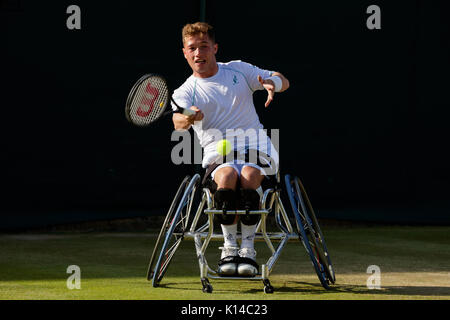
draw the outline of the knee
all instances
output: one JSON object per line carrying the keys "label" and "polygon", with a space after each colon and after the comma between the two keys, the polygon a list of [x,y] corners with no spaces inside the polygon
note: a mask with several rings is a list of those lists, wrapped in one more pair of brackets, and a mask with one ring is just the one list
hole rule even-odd
{"label": "knee", "polygon": [[240,177],[240,181],[242,188],[249,189],[257,189],[260,185],[264,177],[264,176],[259,169],[250,166],[246,166],[242,169]]}
{"label": "knee", "polygon": [[225,167],[220,169],[216,172],[214,176],[214,180],[219,188],[222,188],[235,189],[238,179],[238,174],[234,168],[232,167]]}

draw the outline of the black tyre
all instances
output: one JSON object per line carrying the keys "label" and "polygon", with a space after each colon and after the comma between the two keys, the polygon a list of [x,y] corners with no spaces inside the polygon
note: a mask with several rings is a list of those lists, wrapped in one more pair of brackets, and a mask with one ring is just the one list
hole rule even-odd
{"label": "black tyre", "polygon": [[294,214],[299,237],[305,248],[311,260],[315,270],[322,285],[325,289],[330,289],[330,283],[335,284],[335,275],[330,256],[321,230],[317,219],[305,189],[303,185],[298,177],[292,178],[286,174],[285,179],[286,188]]}
{"label": "black tyre", "polygon": [[165,274],[174,255],[177,249],[183,240],[185,231],[187,230],[192,201],[197,185],[199,178],[198,174],[191,179],[187,176],[185,177],[179,187],[167,214],[156,243],[150,260],[147,275],[148,280],[152,279],[152,286],[157,287]]}

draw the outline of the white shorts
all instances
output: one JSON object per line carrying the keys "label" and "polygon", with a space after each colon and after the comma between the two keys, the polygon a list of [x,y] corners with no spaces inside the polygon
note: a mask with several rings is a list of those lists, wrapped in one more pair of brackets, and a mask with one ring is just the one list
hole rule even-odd
{"label": "white shorts", "polygon": [[224,163],[218,166],[211,174],[211,178],[214,179],[214,176],[217,171],[222,168],[227,167],[231,167],[235,170],[239,177],[243,168],[247,166],[253,167],[260,170],[262,174],[264,174],[263,171],[265,169],[261,169],[258,165],[251,163],[243,163],[237,164],[239,163],[235,163],[229,162],[231,163]]}
{"label": "white shorts", "polygon": [[278,169],[278,164],[272,157],[271,161],[265,160],[267,159],[260,158],[261,166],[255,163],[249,162],[245,162],[242,160],[234,160],[227,162],[221,164],[214,169],[210,176],[213,180],[216,172],[220,169],[226,167],[231,167],[235,170],[239,178],[243,168],[247,166],[255,168],[260,170],[261,174],[267,176],[276,174]]}

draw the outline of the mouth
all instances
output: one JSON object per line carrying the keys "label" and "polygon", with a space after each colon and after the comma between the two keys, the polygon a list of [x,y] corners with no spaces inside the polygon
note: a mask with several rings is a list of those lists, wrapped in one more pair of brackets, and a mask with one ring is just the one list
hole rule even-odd
{"label": "mouth", "polygon": [[206,60],[202,59],[197,59],[193,62],[197,65],[202,65],[206,63]]}

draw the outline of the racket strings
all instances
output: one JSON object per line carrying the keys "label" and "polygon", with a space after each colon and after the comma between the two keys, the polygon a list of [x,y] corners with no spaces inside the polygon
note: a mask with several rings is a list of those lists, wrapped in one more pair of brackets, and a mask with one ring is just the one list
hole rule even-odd
{"label": "racket strings", "polygon": [[136,89],[130,107],[130,117],[133,122],[138,125],[147,125],[159,118],[166,108],[169,98],[169,94],[167,85],[164,79],[156,76],[152,76],[143,81]]}

